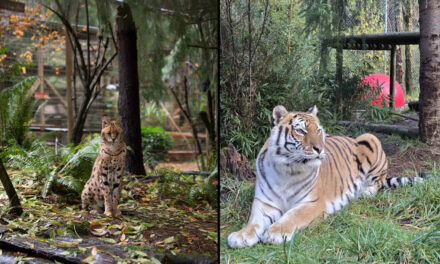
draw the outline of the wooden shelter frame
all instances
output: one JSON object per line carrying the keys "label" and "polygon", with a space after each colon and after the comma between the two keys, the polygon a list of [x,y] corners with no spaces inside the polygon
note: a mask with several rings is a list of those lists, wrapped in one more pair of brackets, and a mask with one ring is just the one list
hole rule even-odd
{"label": "wooden shelter frame", "polygon": [[390,102],[389,107],[394,108],[395,85],[396,59],[396,47],[399,45],[418,45],[420,40],[420,32],[394,32],[392,33],[370,34],[353,35],[341,36],[331,39],[327,45],[336,49],[336,81],[338,85],[338,89],[336,93],[338,109],[342,109],[342,96],[343,54],[343,50],[390,50]]}

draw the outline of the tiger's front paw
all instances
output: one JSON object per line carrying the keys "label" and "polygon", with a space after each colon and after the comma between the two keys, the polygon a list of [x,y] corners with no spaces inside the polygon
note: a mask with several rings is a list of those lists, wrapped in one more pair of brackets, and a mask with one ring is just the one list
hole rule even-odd
{"label": "tiger's front paw", "polygon": [[273,225],[266,230],[266,231],[262,236],[262,240],[264,243],[275,244],[280,244],[284,242],[285,241],[287,242],[291,240],[293,232],[289,232],[290,228],[284,227],[283,229],[283,225],[275,223],[276,224],[271,224]]}
{"label": "tiger's front paw", "polygon": [[247,227],[239,231],[231,233],[228,237],[228,243],[229,247],[234,248],[250,247],[256,244],[259,240],[254,228],[251,228]]}

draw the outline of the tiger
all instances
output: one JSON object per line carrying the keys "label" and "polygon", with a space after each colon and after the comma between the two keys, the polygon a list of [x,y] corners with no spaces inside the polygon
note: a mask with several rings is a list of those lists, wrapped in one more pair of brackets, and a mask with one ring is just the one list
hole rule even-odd
{"label": "tiger", "polygon": [[378,138],[371,134],[364,134],[354,138],[326,134],[317,116],[318,108],[314,106],[305,112],[288,112],[284,106],[276,106],[273,110],[273,125],[270,136],[258,154],[256,162],[257,175],[254,198],[249,219],[247,225],[239,231],[231,233],[226,241],[231,248],[250,247],[261,241],[265,243],[279,244],[290,240],[295,230],[305,228],[315,220],[332,214],[341,209],[353,199],[362,195],[371,196],[377,193],[381,188],[394,188],[400,185],[423,181],[423,177],[395,177],[387,178],[388,163],[386,155]]}

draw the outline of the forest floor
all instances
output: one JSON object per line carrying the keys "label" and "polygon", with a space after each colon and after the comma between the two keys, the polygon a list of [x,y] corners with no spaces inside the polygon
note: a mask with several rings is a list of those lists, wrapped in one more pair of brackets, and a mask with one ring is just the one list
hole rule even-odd
{"label": "forest floor", "polygon": [[[80,261],[88,263],[98,259],[99,253],[107,259],[103,263],[155,263],[154,256],[158,259],[182,255],[188,256],[205,256],[208,262],[218,259],[217,247],[218,233],[218,218],[217,209],[213,208],[205,201],[193,204],[188,203],[187,194],[184,190],[176,186],[167,186],[175,191],[171,194],[160,187],[159,179],[153,181],[144,177],[130,176],[125,183],[119,208],[122,212],[122,216],[115,218],[107,217],[102,214],[93,214],[77,209],[80,201],[78,198],[69,201],[54,195],[43,199],[40,194],[40,187],[35,180],[23,180],[23,176],[20,171],[7,171],[13,180],[25,211],[22,217],[11,219],[4,215],[0,219],[0,245],[2,239],[7,239],[24,237],[28,242],[24,243],[36,248],[38,240],[51,247],[63,249],[58,253],[75,257]],[[194,169],[194,164],[172,164],[172,168]],[[8,202],[4,194],[0,199],[0,208],[6,208]],[[22,255],[18,258],[27,259],[26,255]],[[0,186],[0,194],[5,193]],[[1,226],[8,227],[2,231]]]}
{"label": "forest floor", "polygon": [[251,248],[237,249],[228,248],[226,241],[228,234],[245,226],[253,196],[255,181],[238,182],[229,177],[221,179],[222,198],[221,203],[220,246],[221,250],[220,257],[221,263],[341,263],[367,263],[378,262],[403,263],[440,262],[440,236],[440,176],[438,169],[440,162],[440,150],[431,148],[415,139],[404,139],[399,136],[374,133],[381,141],[388,158],[389,165],[388,176],[414,176],[421,172],[428,172],[434,177],[416,185],[403,187],[390,191],[382,191],[373,197],[361,197],[330,217],[296,233],[292,242],[281,245],[268,245],[260,243]]}

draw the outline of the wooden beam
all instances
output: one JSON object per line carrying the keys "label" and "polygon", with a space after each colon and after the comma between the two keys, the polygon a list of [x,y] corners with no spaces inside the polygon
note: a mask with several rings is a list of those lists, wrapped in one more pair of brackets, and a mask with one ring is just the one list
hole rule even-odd
{"label": "wooden beam", "polygon": [[22,14],[25,10],[25,4],[20,2],[13,1],[7,0],[3,0],[1,1],[0,2],[0,9],[4,9],[6,10],[18,12],[22,12]]}
{"label": "wooden beam", "polygon": [[73,113],[72,88],[73,66],[73,53],[72,48],[69,42],[67,40],[66,43],[66,86],[67,92],[66,90],[67,111],[67,115],[68,139],[69,143],[72,137],[74,123],[73,120]]}
{"label": "wooden beam", "polygon": [[[37,52],[37,60],[38,70],[38,74],[40,81],[40,92],[43,93],[44,91],[44,63],[43,58],[42,47],[38,47]],[[42,132],[44,129],[45,123],[44,108],[44,104],[43,104],[40,111],[40,121],[42,125],[41,128]]]}
{"label": "wooden beam", "polygon": [[36,90],[36,89],[40,87],[40,84],[41,80],[39,79],[37,79],[31,87],[30,90],[30,92],[33,96],[33,94]]}
{"label": "wooden beam", "polygon": [[67,109],[67,103],[57,90],[47,79],[44,79],[44,81],[47,85],[52,91],[61,102],[63,106]]}
{"label": "wooden beam", "polygon": [[395,87],[395,81],[396,63],[396,46],[393,46],[392,50],[391,48],[390,61],[390,93],[389,99],[390,101],[389,106],[391,109],[394,108]]}
{"label": "wooden beam", "polygon": [[339,46],[339,41],[343,41],[342,42],[343,49],[366,50],[391,50],[393,45],[418,45],[420,40],[420,32],[394,32],[390,33],[372,34],[350,35],[340,37],[336,37],[327,41],[329,46],[335,48]]}

